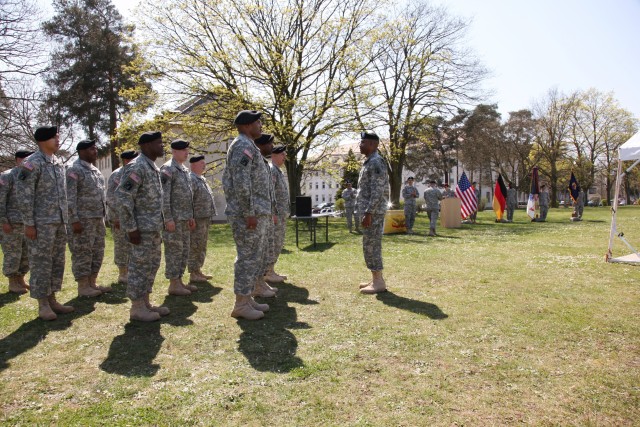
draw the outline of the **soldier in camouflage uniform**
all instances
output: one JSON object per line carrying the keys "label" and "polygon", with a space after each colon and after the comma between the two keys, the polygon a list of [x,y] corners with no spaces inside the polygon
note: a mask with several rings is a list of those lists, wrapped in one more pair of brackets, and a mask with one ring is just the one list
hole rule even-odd
{"label": "soldier in camouflage uniform", "polygon": [[265,276],[265,280],[276,283],[281,282],[287,279],[287,275],[281,275],[275,272],[275,265],[284,246],[284,242],[286,230],[286,222],[290,212],[290,206],[289,191],[286,179],[281,169],[286,158],[286,147],[282,145],[277,145],[272,150],[271,159],[272,163],[270,167],[277,214],[277,220],[274,226],[273,238],[271,243],[270,258],[267,267],[267,272]]}
{"label": "soldier in camouflage uniform", "polygon": [[576,220],[581,221],[582,219],[583,212],[584,208],[584,192],[581,187],[579,191],[577,199],[574,203],[574,207],[575,215]]}
{"label": "soldier in camouflage uniform", "polygon": [[549,193],[546,188],[546,185],[541,185],[540,190],[539,199],[540,215],[536,222],[546,222],[546,218],[548,213],[550,200]]}
{"label": "soldier in camouflage uniform", "polygon": [[352,188],[352,183],[348,181],[346,183],[346,189],[342,193],[342,197],[345,203],[345,209],[347,221],[347,225],[350,233],[352,230],[352,218],[355,225],[356,232],[360,232],[359,225],[359,219],[357,213],[355,212],[356,202],[357,190]]}
{"label": "soldier in camouflage uniform", "polygon": [[97,159],[97,150],[94,140],[85,140],[78,143],[76,148],[79,157],[66,172],[69,220],[71,224],[71,229],[68,233],[69,247],[72,259],[72,271],[78,286],[78,296],[93,297],[100,295],[104,292],[111,292],[111,287],[96,286],[96,280],[103,261],[105,244],[105,230],[104,218],[106,211],[106,205],[105,184],[103,174],[94,166]]}
{"label": "soldier in camouflage uniform", "polygon": [[429,236],[436,236],[436,226],[440,208],[439,203],[442,198],[442,194],[436,186],[436,181],[432,180],[430,183],[429,187],[424,193],[424,197],[426,204],[426,211],[428,216],[430,220],[430,227]]}
{"label": "soldier in camouflage uniform", "polygon": [[405,222],[408,234],[413,234],[413,226],[415,221],[416,213],[416,200],[419,196],[419,192],[414,186],[414,177],[409,177],[405,186],[402,191],[402,196],[404,200],[404,208]]}
{"label": "soldier in camouflage uniform", "polygon": [[68,221],[68,213],[64,165],[54,154],[59,150],[59,139],[57,127],[39,127],[33,135],[38,144],[38,150],[22,162],[16,183],[16,191],[20,196],[18,200],[18,207],[22,217],[28,245],[30,274],[30,296],[38,300],[39,308],[39,317],[45,320],[55,320],[58,314],[73,312],[73,307],[63,305],[57,302],[55,294],[61,290],[64,275],[66,240],[66,225]]}
{"label": "soldier in camouflage uniform", "polygon": [[150,303],[149,295],[152,291],[154,280],[161,261],[162,230],[164,225],[162,184],[159,169],[153,162],[163,154],[163,144],[161,132],[146,132],[140,136],[139,143],[141,154],[125,168],[120,184],[117,188],[115,194],[119,211],[120,225],[126,233],[131,246],[128,268],[127,295],[132,301],[130,316],[131,320],[150,321],[158,320],[161,316],[169,314],[169,309],[163,306],[157,307]]}
{"label": "soldier in camouflage uniform", "polygon": [[4,256],[3,263],[3,273],[9,280],[9,291],[20,294],[26,293],[29,288],[24,279],[25,274],[29,271],[29,267],[27,243],[24,233],[22,218],[17,206],[17,198],[15,182],[20,171],[19,167],[25,158],[34,153],[30,151],[20,150],[15,153],[16,166],[0,175],[0,221],[3,233],[0,240]]}
{"label": "soldier in camouflage uniform", "polygon": [[381,241],[383,233],[385,215],[389,198],[389,181],[386,162],[378,152],[379,137],[375,133],[361,132],[360,152],[367,157],[359,174],[357,201],[357,209],[362,217],[361,224],[363,228],[363,252],[367,267],[372,273],[372,278],[370,282],[360,284],[360,292],[366,294],[373,294],[386,291],[386,284],[382,274],[383,266]]}
{"label": "soldier in camouflage uniform", "polygon": [[267,231],[272,220],[272,203],[269,185],[271,178],[269,169],[254,142],[262,133],[261,113],[256,111],[240,111],[234,121],[240,135],[230,144],[226,158],[226,164],[223,174],[222,182],[227,204],[225,212],[231,226],[237,251],[237,255],[234,267],[234,290],[236,301],[231,316],[255,320],[264,317],[264,311],[268,310],[268,305],[255,302],[252,296],[258,277],[263,275],[264,259],[267,248]]}
{"label": "soldier in camouflage uniform", "polygon": [[457,196],[456,195],[455,191],[451,190],[448,183],[445,183],[444,186],[444,190],[442,194],[444,200],[445,199],[450,198],[454,198]]}
{"label": "soldier in camouflage uniform", "polygon": [[163,189],[163,211],[165,223],[165,229],[163,233],[165,252],[165,277],[171,281],[168,291],[170,295],[185,296],[198,289],[195,285],[184,283],[182,278],[187,266],[190,248],[190,234],[195,228],[195,223],[193,207],[193,196],[189,171],[184,165],[189,155],[189,142],[181,140],[176,140],[171,143],[172,153],[172,159],[164,164],[161,168],[161,177]]}
{"label": "soldier in camouflage uniform", "polygon": [[513,218],[514,212],[517,207],[517,190],[513,186],[511,182],[508,185],[507,196],[506,200],[507,220],[509,222],[513,222]]}
{"label": "soldier in camouflage uniform", "polygon": [[190,273],[190,281],[206,281],[213,277],[205,274],[201,270],[206,257],[208,233],[212,219],[217,215],[214,199],[211,189],[206,179],[203,175],[206,165],[204,155],[195,156],[190,159],[190,165],[191,171],[190,176],[193,195],[194,216],[196,225],[190,236],[190,250],[188,262],[188,269]]}
{"label": "soldier in camouflage uniform", "polygon": [[469,218],[472,223],[476,222],[477,215],[480,201],[480,190],[478,186],[477,182],[473,181],[472,186],[474,190],[474,196],[476,200],[476,204],[477,208],[469,215]]}
{"label": "soldier in camouflage uniform", "polygon": [[127,283],[127,268],[131,249],[126,237],[124,230],[120,227],[120,223],[118,215],[117,201],[115,197],[115,191],[120,183],[124,169],[138,154],[135,150],[127,150],[122,152],[120,156],[123,166],[113,171],[108,180],[106,201],[107,205],[107,219],[110,223],[114,245],[114,261],[119,270],[118,282],[125,284]]}

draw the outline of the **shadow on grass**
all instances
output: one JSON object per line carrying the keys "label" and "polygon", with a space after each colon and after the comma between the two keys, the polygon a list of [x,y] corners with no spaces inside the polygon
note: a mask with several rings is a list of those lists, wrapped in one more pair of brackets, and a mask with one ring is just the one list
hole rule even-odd
{"label": "shadow on grass", "polygon": [[440,320],[448,318],[448,315],[442,312],[438,306],[434,304],[407,298],[399,296],[389,291],[376,294],[376,298],[385,304],[392,307],[410,311],[414,313],[428,317],[435,320]]}
{"label": "shadow on grass", "polygon": [[[95,304],[101,300],[98,298],[81,298],[77,297],[63,304],[73,306],[75,311],[68,314],[58,314],[57,320],[53,321],[45,321],[37,318],[25,323],[12,333],[0,340],[0,371],[7,369],[10,366],[9,361],[33,348],[41,342],[45,340],[49,332],[62,331],[67,329],[72,326],[74,320],[89,314],[95,310]],[[33,304],[33,311],[37,316],[37,303],[34,299]]]}
{"label": "shadow on grass", "polygon": [[[114,338],[110,346],[107,358],[100,364],[100,368],[107,373],[123,375],[129,377],[150,377],[156,375],[161,366],[153,362],[161,348],[164,338],[161,334],[161,325],[166,324],[174,326],[187,326],[194,323],[190,318],[198,309],[194,302],[206,303],[212,301],[213,296],[217,295],[223,289],[212,285],[207,282],[201,282],[196,285],[200,289],[189,296],[175,296],[167,295],[161,305],[168,307],[172,311],[169,315],[155,322],[144,323],[146,322],[131,321],[125,325],[123,334]],[[165,292],[165,289],[155,291]]]}
{"label": "shadow on grass", "polygon": [[304,363],[296,354],[298,345],[297,340],[291,329],[307,329],[311,327],[305,322],[298,322],[296,309],[289,306],[288,302],[311,305],[319,303],[308,299],[309,293],[307,289],[284,283],[276,285],[279,289],[277,297],[259,301],[269,303],[270,309],[261,321],[251,321],[239,319],[237,323],[243,331],[240,336],[238,349],[243,354],[254,369],[263,372],[286,373],[296,368],[303,367]]}
{"label": "shadow on grass", "polygon": [[330,249],[337,244],[334,242],[322,242],[324,243],[317,242],[316,247],[312,244],[309,245],[299,249],[306,252],[323,252]]}
{"label": "shadow on grass", "polygon": [[[19,300],[21,295],[16,293],[12,292],[9,291],[0,295],[0,308],[1,308],[8,304],[15,302]],[[25,295],[28,299],[28,294],[24,294]]]}

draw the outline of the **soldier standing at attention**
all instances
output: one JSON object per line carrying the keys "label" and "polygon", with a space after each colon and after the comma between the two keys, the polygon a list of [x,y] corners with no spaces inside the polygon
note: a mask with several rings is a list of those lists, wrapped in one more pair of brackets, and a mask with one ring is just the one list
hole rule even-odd
{"label": "soldier standing at attention", "polygon": [[93,297],[100,295],[104,292],[111,292],[111,287],[96,286],[96,281],[104,258],[105,238],[106,230],[104,220],[106,212],[106,205],[105,184],[103,174],[94,166],[97,159],[97,150],[94,140],[84,140],[77,144],[76,149],[79,157],[66,172],[69,220],[71,224],[71,229],[68,233],[69,244],[72,260],[72,271],[78,286],[78,296]]}
{"label": "soldier standing at attention", "polygon": [[282,282],[287,279],[287,275],[281,275],[275,272],[275,265],[284,246],[284,242],[286,230],[286,222],[290,212],[290,203],[288,186],[284,175],[280,168],[284,165],[286,157],[286,147],[282,145],[278,145],[272,148],[271,159],[272,163],[270,168],[274,191],[277,215],[277,219],[274,230],[272,248],[270,252],[271,258],[268,263],[267,268],[267,273],[264,279],[271,282]]}
{"label": "soldier standing at attention", "polygon": [[0,223],[2,227],[3,234],[0,238],[0,242],[4,256],[3,263],[3,273],[9,280],[9,291],[14,293],[23,294],[27,292],[29,287],[23,278],[29,270],[29,264],[27,242],[24,233],[23,221],[17,205],[16,180],[20,170],[19,166],[25,158],[34,153],[30,151],[20,150],[15,153],[16,166],[0,175]]}
{"label": "soldier standing at attention", "polygon": [[363,252],[367,267],[372,273],[372,278],[370,282],[360,284],[360,292],[364,294],[373,294],[386,291],[386,284],[383,276],[382,243],[384,219],[389,198],[389,181],[386,162],[378,152],[379,137],[375,133],[361,132],[360,152],[367,157],[359,174],[357,201],[357,210],[362,216],[361,224],[363,228]]}
{"label": "soldier standing at attention", "polygon": [[546,185],[541,185],[540,190],[539,198],[540,216],[536,222],[546,222],[546,218],[548,213],[550,199],[549,194],[546,188]]}
{"label": "soldier standing at attention", "polygon": [[130,252],[130,245],[126,238],[124,230],[120,227],[120,223],[118,213],[117,201],[115,197],[115,191],[120,183],[124,169],[139,154],[134,150],[127,150],[122,152],[120,156],[123,166],[113,171],[108,180],[107,189],[107,218],[110,223],[112,232],[114,247],[114,261],[119,270],[118,283],[127,284],[127,268]]}
{"label": "soldier standing at attention", "polygon": [[262,135],[261,112],[244,110],[238,113],[234,121],[239,134],[229,146],[222,182],[227,203],[225,212],[228,218],[236,245],[237,255],[234,267],[234,291],[236,298],[231,316],[254,320],[264,317],[264,311],[268,310],[268,304],[259,304],[253,300],[252,294],[258,278],[263,275],[264,257],[267,250],[267,234],[270,222],[272,222],[272,203],[269,185],[271,178],[269,169],[254,141]]}
{"label": "soldier standing at attention", "polygon": [[355,212],[356,202],[357,190],[353,189],[351,181],[346,181],[346,189],[342,193],[343,200],[344,198],[347,223],[348,228],[350,233],[352,232],[352,218],[355,225],[356,232],[360,232],[359,225],[359,221],[357,213]]}
{"label": "soldier standing at attention", "polygon": [[450,188],[448,183],[445,183],[444,186],[444,190],[442,194],[444,200],[445,199],[450,198],[454,198],[456,197],[456,193],[452,190]]}
{"label": "soldier standing at attention", "polygon": [[163,189],[163,212],[165,224],[163,236],[165,251],[165,277],[170,280],[168,294],[180,296],[189,295],[198,289],[195,285],[185,284],[182,278],[187,266],[190,249],[190,234],[195,228],[195,222],[193,208],[193,196],[189,171],[184,165],[189,155],[189,142],[181,140],[176,140],[171,143],[172,159],[164,164],[160,169]]}
{"label": "soldier standing at attention", "polygon": [[157,307],[150,303],[149,295],[152,291],[154,280],[161,261],[162,232],[164,224],[162,187],[159,168],[153,162],[164,153],[161,132],[146,132],[140,136],[139,142],[141,154],[125,168],[115,194],[119,211],[120,225],[126,233],[131,246],[128,268],[127,295],[132,301],[130,320],[154,321],[169,313],[169,309],[163,306]]}
{"label": "soldier standing at attention", "polygon": [[574,203],[574,206],[576,214],[576,219],[578,220],[582,220],[582,218],[584,207],[584,192],[581,187],[579,191],[577,199]]}
{"label": "soldier standing at attention", "polygon": [[419,196],[419,192],[414,186],[414,177],[409,177],[405,186],[402,191],[402,196],[404,200],[404,208],[405,222],[407,229],[407,234],[413,234],[413,226],[415,221],[416,213],[416,200]]}
{"label": "soldier standing at attention", "polygon": [[206,166],[205,157],[202,155],[192,157],[189,161],[191,171],[190,176],[193,195],[194,216],[196,224],[195,229],[191,231],[190,240],[190,249],[188,263],[188,269],[190,273],[190,281],[196,282],[200,281],[205,282],[213,277],[205,274],[201,270],[206,257],[208,235],[211,222],[213,217],[217,215],[213,195],[210,187],[206,179],[203,175]]}
{"label": "soldier standing at attention", "polygon": [[429,236],[436,236],[436,226],[440,208],[439,203],[443,197],[441,192],[436,186],[436,181],[431,180],[428,187],[424,193],[424,197],[426,204],[426,211],[428,216],[430,220],[430,225]]}
{"label": "soldier standing at attention", "polygon": [[511,182],[508,185],[507,196],[506,200],[507,220],[509,222],[513,222],[513,218],[514,212],[517,207],[517,190],[513,186]]}
{"label": "soldier standing at attention", "polygon": [[66,240],[66,226],[68,222],[68,212],[64,166],[55,154],[60,148],[57,127],[39,127],[33,135],[38,144],[38,150],[22,162],[18,176],[16,191],[20,195],[18,206],[23,220],[24,230],[28,245],[30,274],[30,296],[38,300],[39,308],[39,317],[45,320],[55,320],[58,315],[74,311],[73,307],[60,304],[54,295],[61,290],[64,275]]}

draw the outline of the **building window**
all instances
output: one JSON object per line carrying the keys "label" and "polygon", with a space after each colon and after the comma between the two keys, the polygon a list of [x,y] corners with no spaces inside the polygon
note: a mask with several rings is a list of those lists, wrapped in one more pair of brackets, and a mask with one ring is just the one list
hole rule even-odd
{"label": "building window", "polygon": [[313,187],[313,183],[310,182],[309,185],[309,186],[310,191]]}
{"label": "building window", "polygon": [[319,187],[317,181],[315,184],[315,189],[318,189]]}
{"label": "building window", "polygon": [[319,201],[319,197],[316,193],[315,197],[315,201],[318,202]]}
{"label": "building window", "polygon": [[325,189],[326,188],[325,181],[323,181],[322,184],[322,189]]}
{"label": "building window", "polygon": [[325,202],[325,196],[323,193],[322,197],[322,201]]}

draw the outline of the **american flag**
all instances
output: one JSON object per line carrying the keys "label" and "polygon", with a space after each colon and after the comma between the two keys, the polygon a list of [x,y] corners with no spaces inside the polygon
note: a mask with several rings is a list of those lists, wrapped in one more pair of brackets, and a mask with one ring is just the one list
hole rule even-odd
{"label": "american flag", "polygon": [[468,179],[464,171],[461,177],[456,188],[456,195],[461,201],[461,212],[462,218],[466,218],[477,209],[477,200],[475,195],[475,191]]}

